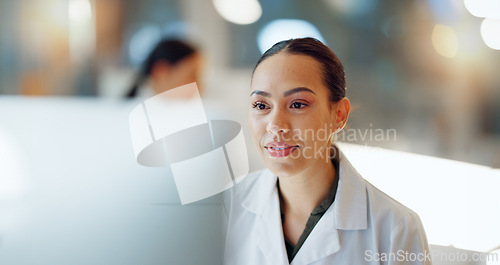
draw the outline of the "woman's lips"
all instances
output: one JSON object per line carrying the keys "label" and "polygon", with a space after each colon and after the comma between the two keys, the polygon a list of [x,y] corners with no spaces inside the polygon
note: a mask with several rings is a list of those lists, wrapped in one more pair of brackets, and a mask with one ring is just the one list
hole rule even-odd
{"label": "woman's lips", "polygon": [[282,142],[272,142],[264,146],[268,152],[271,157],[285,157],[289,156],[294,149],[300,147],[297,145],[290,145],[286,143]]}

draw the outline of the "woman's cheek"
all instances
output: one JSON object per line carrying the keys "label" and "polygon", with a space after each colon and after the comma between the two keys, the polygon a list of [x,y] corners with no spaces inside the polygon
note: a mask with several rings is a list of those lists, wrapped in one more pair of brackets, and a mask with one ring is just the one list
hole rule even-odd
{"label": "woman's cheek", "polygon": [[[262,121],[261,121],[253,116],[251,115],[250,114],[249,121],[249,125],[250,131],[254,140],[258,143],[259,141],[262,129],[261,127]],[[264,130],[265,132],[265,127]]]}

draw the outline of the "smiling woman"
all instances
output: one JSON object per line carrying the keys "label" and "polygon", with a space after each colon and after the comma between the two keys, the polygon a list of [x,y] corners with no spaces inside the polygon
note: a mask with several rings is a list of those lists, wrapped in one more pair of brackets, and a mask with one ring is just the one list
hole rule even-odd
{"label": "smiling woman", "polygon": [[[350,103],[346,96],[344,68],[335,54],[319,40],[309,38],[281,41],[268,50],[257,63],[252,79],[250,96],[249,123],[253,139],[267,169],[250,175],[243,181],[225,194],[225,204],[228,222],[225,258],[227,264],[429,264],[427,240],[419,218],[414,212],[384,194],[362,178],[345,157],[333,141],[333,136],[345,127],[350,109]],[[423,259],[407,260],[398,253],[414,253]],[[380,253],[387,253],[393,260],[380,260]]]}

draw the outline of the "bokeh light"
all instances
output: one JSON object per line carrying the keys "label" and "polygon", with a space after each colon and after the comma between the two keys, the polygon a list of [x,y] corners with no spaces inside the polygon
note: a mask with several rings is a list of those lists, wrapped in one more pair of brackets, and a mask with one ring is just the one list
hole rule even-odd
{"label": "bokeh light", "polygon": [[70,0],[68,3],[69,31],[69,40],[70,56],[73,61],[78,64],[84,63],[93,54],[95,47],[95,26],[93,22],[93,18],[91,6],[89,0]]}
{"label": "bokeh light", "polygon": [[309,37],[313,37],[325,43],[325,41],[322,35],[318,29],[311,23],[305,20],[293,19],[278,19],[270,22],[263,27],[259,32],[257,37],[257,41],[258,47],[261,53],[263,53],[273,45],[278,42],[284,40],[294,38]]}
{"label": "bokeh light", "polygon": [[427,0],[428,3],[433,15],[436,22],[446,24],[454,23],[460,19],[459,14],[460,10],[464,8],[458,5],[456,0]]}
{"label": "bokeh light", "polygon": [[500,50],[500,19],[485,18],[481,24],[481,35],[486,45],[491,48],[496,50]]}
{"label": "bokeh light", "polygon": [[490,18],[495,18],[500,19],[500,1],[496,0],[464,0],[464,4],[467,10],[473,15],[477,17]]}
{"label": "bokeh light", "polygon": [[85,23],[91,20],[92,18],[92,13],[90,3],[88,0],[71,0],[68,5],[69,15],[70,20],[74,23]]}
{"label": "bokeh light", "polygon": [[435,49],[438,54],[444,57],[451,58],[455,57],[458,54],[459,44],[457,36],[454,30],[449,26],[437,24],[434,28],[432,34],[432,42]]}
{"label": "bokeh light", "polygon": [[400,38],[405,35],[406,27],[405,21],[400,17],[398,16],[391,16],[387,18],[382,21],[380,28],[382,32],[386,37],[393,38]]}
{"label": "bokeh light", "polygon": [[351,17],[356,17],[364,15],[372,11],[376,6],[379,0],[352,0],[348,1],[342,0],[325,0],[327,4],[333,8],[336,11],[346,16]]}
{"label": "bokeh light", "polygon": [[261,17],[262,13],[262,8],[260,4],[257,0],[213,0],[213,3],[217,11],[223,18],[232,23],[245,25],[246,24],[250,24],[255,22]]}

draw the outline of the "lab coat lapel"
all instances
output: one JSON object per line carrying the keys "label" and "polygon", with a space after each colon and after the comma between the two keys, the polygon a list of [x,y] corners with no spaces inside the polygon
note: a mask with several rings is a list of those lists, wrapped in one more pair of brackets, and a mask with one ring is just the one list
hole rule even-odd
{"label": "lab coat lapel", "polygon": [[346,158],[343,152],[339,151],[340,158],[339,185],[333,206],[333,209],[335,213],[335,226],[337,229],[348,230],[360,230],[367,229],[368,225],[368,216],[367,193],[366,182]]}
{"label": "lab coat lapel", "polygon": [[[368,228],[366,183],[346,158],[343,153],[339,150],[340,167],[339,187],[333,204],[316,225],[292,261],[291,265],[301,265],[309,264],[333,254],[341,249],[338,230],[362,230]],[[249,196],[243,201],[242,206],[256,215],[256,224],[252,229],[252,239],[262,252],[269,264],[289,264],[284,243],[284,237],[281,222],[278,193],[276,187],[276,176],[266,169],[259,177],[263,179],[249,192]]]}
{"label": "lab coat lapel", "polygon": [[292,261],[291,265],[303,265],[312,263],[315,261],[335,253],[339,251],[340,247],[338,232],[335,228],[335,220],[334,211],[330,208],[322,217],[311,232],[298,252]]}
{"label": "lab coat lapel", "polygon": [[[253,234],[255,242],[258,246],[270,264],[288,264],[288,260],[284,244],[283,232],[281,222],[281,218],[279,215],[279,207],[278,210],[266,211],[266,213],[258,217],[257,223]],[[277,202],[273,198],[268,208],[275,208]]]}
{"label": "lab coat lapel", "polygon": [[276,183],[277,177],[268,171],[264,171],[259,177],[264,179],[259,182],[258,186],[254,187],[247,198],[242,204],[244,208],[256,214],[256,222],[251,231],[252,239],[257,246],[262,252],[269,264],[275,265],[284,264],[289,264],[284,244],[284,240],[279,205],[279,200],[276,187]]}
{"label": "lab coat lapel", "polygon": [[338,252],[341,248],[339,240],[339,230],[362,230],[368,227],[366,183],[355,169],[346,158],[344,154],[339,150],[340,169],[339,174],[339,184],[336,196],[333,204],[325,213],[313,229],[292,261],[291,265],[301,265],[310,264],[316,261]]}

